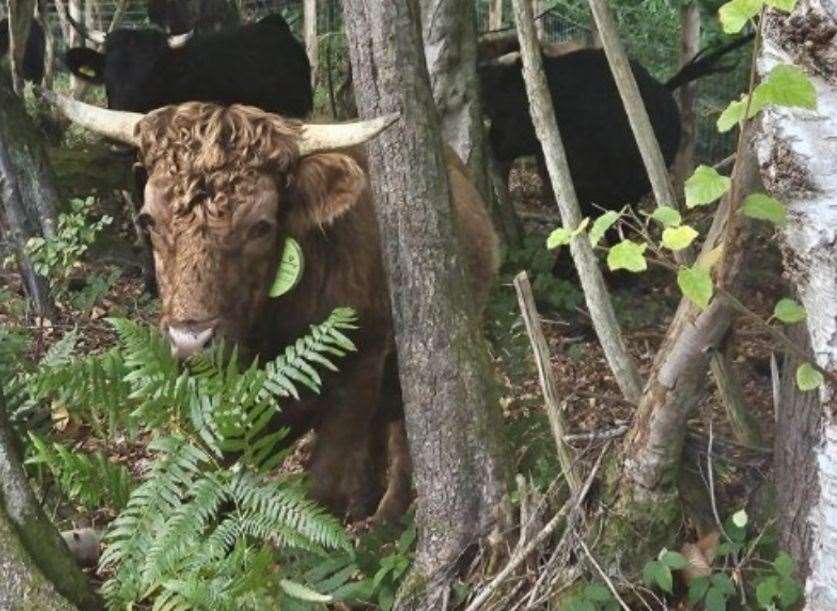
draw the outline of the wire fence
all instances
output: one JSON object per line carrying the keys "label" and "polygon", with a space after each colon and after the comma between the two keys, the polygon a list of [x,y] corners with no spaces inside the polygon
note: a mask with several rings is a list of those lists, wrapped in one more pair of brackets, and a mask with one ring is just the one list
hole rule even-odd
{"label": "wire fence", "polygon": [[[698,162],[712,162],[723,158],[733,150],[734,140],[731,135],[719,134],[714,126],[717,114],[729,99],[737,98],[746,83],[747,50],[742,50],[727,60],[738,66],[729,73],[714,75],[698,81],[698,125],[697,158]],[[336,72],[331,81],[341,81],[346,70],[345,52],[342,36],[333,37],[342,29],[342,5],[340,0],[319,0],[318,27],[323,39],[329,41],[325,55],[331,58],[324,68]],[[544,42],[552,43],[574,40],[584,44],[591,39],[591,29],[578,16],[578,11],[558,8],[546,13],[540,20],[539,26]],[[272,13],[281,12],[297,35],[301,35],[302,23],[302,0],[229,0],[235,4],[243,22],[253,21]],[[646,66],[654,67],[662,79],[675,71],[677,58],[662,54],[668,62],[660,68],[658,57],[652,57],[648,49],[658,51],[653,55],[658,56],[662,43],[676,49],[676,40],[655,42],[632,45],[631,22],[624,27],[628,46],[633,55]],[[86,15],[96,29],[108,29],[120,0],[98,0],[86,4]],[[122,27],[149,27],[147,0],[129,0],[122,21]],[[56,2],[49,0],[47,21],[59,54],[65,49]],[[489,31],[489,3],[485,0],[469,0],[475,2],[478,31],[482,33]],[[504,0],[502,28],[512,28],[510,0]],[[0,15],[5,16],[8,0],[1,0]],[[550,4],[542,1],[541,5]]]}

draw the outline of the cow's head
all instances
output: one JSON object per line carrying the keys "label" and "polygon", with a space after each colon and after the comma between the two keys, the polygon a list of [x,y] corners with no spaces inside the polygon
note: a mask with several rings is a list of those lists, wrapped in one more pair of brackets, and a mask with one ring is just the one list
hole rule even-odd
{"label": "cow's head", "polygon": [[93,107],[51,94],[65,113],[77,122],[112,137],[137,145],[148,177],[139,221],[151,237],[162,306],[160,328],[169,338],[176,356],[189,356],[217,337],[246,349],[257,346],[259,338],[252,335],[263,308],[287,237],[303,238],[307,232],[327,226],[350,209],[366,187],[365,174],[352,157],[332,150],[352,146],[368,140],[394,121],[394,116],[347,124],[307,125],[242,105],[228,107],[196,102],[167,107],[145,115],[116,112]]}
{"label": "cow's head", "polygon": [[105,85],[109,107],[116,110],[146,110],[143,106],[148,97],[147,85],[155,71],[160,69],[161,61],[171,52],[184,46],[192,34],[170,36],[159,30],[148,28],[144,29],[119,29],[107,34],[97,30],[84,30],[85,36],[98,45],[104,47],[104,52],[82,47],[69,49],[65,56],[66,65],[75,76],[92,83]]}

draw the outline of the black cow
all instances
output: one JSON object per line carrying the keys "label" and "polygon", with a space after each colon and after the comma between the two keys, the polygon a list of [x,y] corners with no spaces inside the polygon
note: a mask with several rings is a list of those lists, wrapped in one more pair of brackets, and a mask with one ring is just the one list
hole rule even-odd
{"label": "black cow", "polygon": [[247,104],[287,117],[304,117],[311,111],[313,104],[309,62],[303,46],[293,35],[285,20],[278,14],[230,31],[214,33],[196,34],[181,47],[171,49],[167,34],[155,29],[119,29],[107,35],[104,54],[89,49],[81,48],[70,49],[66,55],[66,62],[70,70],[78,77],[106,87],[109,109],[144,112],[166,105],[194,101]]}
{"label": "black cow", "polygon": [[[44,71],[45,41],[45,36],[43,28],[36,20],[32,20],[24,57],[23,65],[21,73],[24,79],[37,83],[43,79]],[[9,22],[7,17],[0,21],[0,59],[8,53],[9,47]]]}
{"label": "black cow", "polygon": [[[650,185],[617,88],[604,53],[598,48],[571,52],[558,57],[544,57],[544,67],[571,173],[583,214],[596,215],[595,205],[608,209],[617,209],[627,203],[634,202],[650,191]],[[494,154],[508,172],[514,159],[535,154],[542,178],[546,176],[543,153],[532,124],[519,57],[515,63],[494,63],[482,65],[479,70],[484,111],[491,121],[489,140]],[[672,93],[677,87],[708,74],[725,69],[714,66],[723,54],[749,41],[748,36],[712,53],[698,56],[665,83],[658,82],[639,62],[631,61],[631,66],[666,164],[670,165],[678,148],[681,131],[680,113]]]}

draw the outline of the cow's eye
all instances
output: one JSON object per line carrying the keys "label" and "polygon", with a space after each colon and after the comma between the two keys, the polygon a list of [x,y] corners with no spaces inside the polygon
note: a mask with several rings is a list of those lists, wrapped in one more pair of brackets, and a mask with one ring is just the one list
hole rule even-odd
{"label": "cow's eye", "polygon": [[272,233],[274,228],[272,223],[265,220],[261,220],[249,228],[249,239],[258,239],[266,237]]}
{"label": "cow's eye", "polygon": [[152,216],[146,212],[138,214],[137,223],[139,227],[142,231],[149,232],[153,230],[154,226],[154,220]]}

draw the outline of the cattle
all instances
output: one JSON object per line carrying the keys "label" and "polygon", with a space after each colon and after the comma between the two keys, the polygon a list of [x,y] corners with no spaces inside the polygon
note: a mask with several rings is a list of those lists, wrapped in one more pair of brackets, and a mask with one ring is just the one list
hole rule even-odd
{"label": "cattle", "polygon": [[[651,189],[648,178],[605,54],[601,49],[583,49],[556,56],[543,56],[544,69],[575,188],[584,215],[595,215],[597,208],[617,209],[628,203],[637,201]],[[514,160],[520,157],[535,155],[541,175],[547,185],[544,157],[528,109],[529,105],[519,55],[479,66],[479,73],[483,108],[490,121],[489,142],[495,156],[508,173]],[[665,83],[658,81],[638,62],[631,60],[631,67],[666,164],[670,165],[678,148],[681,131],[680,113],[673,94],[677,87],[710,73],[726,69],[715,67],[718,60],[723,54],[749,41],[748,36],[713,52],[697,57]]]}
{"label": "cattle", "polygon": [[285,20],[277,14],[230,31],[199,34],[186,38],[169,36],[157,29],[121,29],[94,38],[104,38],[104,53],[84,48],[68,49],[65,59],[68,67],[77,77],[93,83],[105,85],[109,108],[143,113],[166,105],[194,101],[212,102],[224,105],[238,103],[254,106],[283,116],[300,118],[310,113],[313,103],[309,62],[303,46],[293,35]]}
{"label": "cattle", "polygon": [[156,25],[170,34],[184,34],[193,30],[200,32],[218,31],[239,25],[240,19],[235,2],[227,0],[195,0],[191,1],[177,0],[148,0],[148,18],[151,23]]}
{"label": "cattle", "polygon": [[[241,352],[269,359],[337,307],[350,306],[359,314],[359,328],[352,337],[359,351],[340,361],[340,372],[324,380],[324,393],[283,407],[280,425],[290,427],[295,437],[312,428],[317,432],[311,463],[312,495],[332,511],[357,520],[375,511],[374,519],[384,521],[401,515],[409,501],[409,457],[405,440],[390,305],[372,194],[367,181],[367,161],[359,143],[378,132],[391,118],[333,126],[306,125],[239,104],[228,107],[196,102],[162,108],[148,114],[116,113],[47,93],[77,123],[136,146],[148,176],[141,219],[152,240],[161,301],[160,330],[167,335],[177,356],[186,357],[217,337],[236,344]],[[487,210],[461,162],[450,149],[446,152],[455,220],[466,251],[466,266],[476,304],[484,304],[498,268],[498,243]],[[275,299],[267,295],[286,237],[293,237],[301,246],[305,265],[302,279],[292,291]],[[390,447],[388,485],[379,506],[374,507],[381,493],[369,479],[370,448]]]}
{"label": "cattle", "polygon": [[[31,25],[25,51],[21,74],[24,79],[39,84],[43,78],[44,71],[45,46],[46,42],[44,30],[38,21],[33,19]],[[0,21],[0,59],[8,53],[9,47],[9,22],[7,17]]]}

